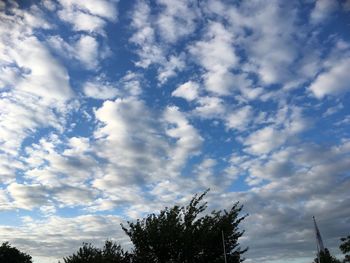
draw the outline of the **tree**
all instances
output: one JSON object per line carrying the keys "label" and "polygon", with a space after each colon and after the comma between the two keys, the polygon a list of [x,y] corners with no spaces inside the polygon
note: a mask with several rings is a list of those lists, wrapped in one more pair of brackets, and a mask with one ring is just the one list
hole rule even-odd
{"label": "tree", "polygon": [[[320,252],[320,263],[340,263],[342,262],[330,254],[329,250],[326,247],[324,252]],[[316,257],[314,261],[316,263],[318,263],[318,257]]]}
{"label": "tree", "polygon": [[0,246],[0,262],[13,263],[32,263],[32,257],[29,255],[18,250],[16,247],[12,247],[7,241]]}
{"label": "tree", "polygon": [[111,241],[107,240],[102,250],[91,245],[87,243],[83,243],[83,246],[79,248],[79,250],[74,254],[70,256],[63,259],[64,263],[130,263],[130,253],[124,252],[121,246]]}
{"label": "tree", "polygon": [[214,211],[210,214],[203,216],[199,216],[207,209],[207,203],[202,201],[208,190],[199,196],[195,195],[188,205],[180,207],[176,206],[162,210],[158,215],[152,214],[141,220],[134,222],[128,222],[128,227],[122,226],[123,229],[130,238],[134,246],[133,253],[133,263],[140,263],[210,263],[224,262],[222,235],[224,232],[227,262],[232,263],[242,262],[244,260],[241,256],[247,249],[242,250],[237,240],[243,235],[244,231],[239,231],[238,227],[241,221],[245,219],[246,215],[239,217],[243,207],[236,202],[229,211]]}
{"label": "tree", "polygon": [[344,260],[342,261],[345,263],[346,263],[350,262],[350,234],[349,236],[342,238],[341,239],[342,242],[339,248],[340,248],[340,249],[343,253],[345,256]]}
{"label": "tree", "polygon": [[131,256],[128,252],[124,252],[124,251],[119,244],[118,246],[116,243],[107,240],[105,243],[105,244],[102,251],[102,255],[103,263],[129,263],[131,258]]}

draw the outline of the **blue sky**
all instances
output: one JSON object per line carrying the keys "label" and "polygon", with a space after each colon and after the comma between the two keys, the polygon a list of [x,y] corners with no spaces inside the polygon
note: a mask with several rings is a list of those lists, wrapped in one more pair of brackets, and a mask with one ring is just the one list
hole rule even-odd
{"label": "blue sky", "polygon": [[240,201],[250,215],[241,227],[247,230],[241,244],[250,246],[246,262],[310,262],[315,254],[312,214],[316,216],[326,246],[334,253],[338,253],[339,238],[349,234],[350,109],[348,105],[350,85],[350,1],[319,0],[291,1],[226,1],[158,0],[150,1],[85,0],[1,1],[0,4],[0,223],[0,241],[7,241],[30,253],[38,263],[54,262],[77,249],[82,242],[100,244],[107,238],[112,238],[128,247],[129,242],[119,227],[119,223],[138,218],[172,204],[186,204],[193,194],[211,188],[207,200],[213,208],[228,208],[234,201]]}

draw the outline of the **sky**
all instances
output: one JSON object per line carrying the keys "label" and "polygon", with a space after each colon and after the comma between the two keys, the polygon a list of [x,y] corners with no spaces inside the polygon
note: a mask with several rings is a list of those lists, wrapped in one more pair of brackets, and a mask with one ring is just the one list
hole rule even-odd
{"label": "sky", "polygon": [[108,237],[130,248],[130,242],[120,227],[120,223],[139,218],[168,206],[187,203],[193,195],[211,189],[206,198],[211,209],[226,209],[239,200],[249,217],[240,226],[246,231],[241,240],[242,247],[249,246],[245,262],[294,263],[311,262],[317,252],[312,217],[316,217],[325,245],[334,254],[339,254],[339,238],[349,234],[350,216],[350,106],[350,0],[252,0],[248,1],[204,0],[66,0],[18,1],[0,1],[0,242],[6,241],[32,255],[35,263],[52,263],[76,251],[83,242],[91,242],[99,247]]}

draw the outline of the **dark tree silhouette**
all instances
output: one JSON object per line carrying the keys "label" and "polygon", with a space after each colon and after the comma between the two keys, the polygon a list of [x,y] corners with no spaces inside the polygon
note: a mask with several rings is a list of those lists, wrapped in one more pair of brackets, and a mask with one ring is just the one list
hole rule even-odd
{"label": "dark tree silhouette", "polygon": [[138,220],[134,223],[129,221],[127,227],[122,225],[123,230],[130,238],[134,246],[133,253],[133,263],[209,263],[224,262],[223,250],[222,233],[224,233],[227,262],[232,263],[242,262],[244,260],[241,256],[247,249],[241,249],[237,240],[243,235],[244,231],[239,231],[238,226],[246,216],[239,217],[243,207],[236,202],[229,211],[214,211],[209,215],[199,216],[204,212],[207,207],[207,203],[202,201],[207,191],[199,196],[195,195],[188,205],[182,207],[176,206],[162,210],[158,215],[152,214],[141,220]]}
{"label": "dark tree silhouette", "polygon": [[79,248],[77,252],[70,256],[63,259],[64,263],[130,263],[130,253],[124,252],[121,246],[111,241],[107,240],[102,250],[91,245],[87,243],[83,243],[83,246]]}
{"label": "dark tree silhouette", "polygon": [[341,243],[340,247],[339,247],[341,251],[342,251],[345,256],[344,260],[342,261],[345,263],[346,263],[350,262],[350,235],[346,236],[348,237],[341,238],[342,243]]}
{"label": "dark tree silhouette", "polygon": [[105,243],[105,244],[102,251],[102,258],[104,263],[129,263],[131,258],[131,256],[128,252],[124,252],[124,251],[119,244],[118,246],[116,243],[107,240]]}
{"label": "dark tree silhouette", "polygon": [[32,263],[32,259],[31,256],[18,250],[16,247],[12,247],[7,241],[0,246],[0,262],[13,263]]}
{"label": "dark tree silhouette", "polygon": [[[326,248],[325,247],[325,251],[320,253],[320,263],[340,263],[342,262],[330,254],[329,250]],[[316,257],[314,261],[314,263],[318,263],[318,257]]]}

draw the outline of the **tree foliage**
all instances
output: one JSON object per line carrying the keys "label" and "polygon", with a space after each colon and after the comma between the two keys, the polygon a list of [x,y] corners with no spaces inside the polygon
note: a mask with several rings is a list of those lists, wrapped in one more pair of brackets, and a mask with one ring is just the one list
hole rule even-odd
{"label": "tree foliage", "polygon": [[121,246],[111,241],[107,240],[102,250],[91,245],[87,243],[83,243],[83,246],[79,248],[77,252],[70,256],[63,259],[64,263],[130,263],[130,255],[121,248]]}
{"label": "tree foliage", "polygon": [[[340,263],[342,262],[330,254],[329,250],[326,248],[325,247],[325,251],[320,253],[320,263]],[[318,257],[316,257],[314,261],[314,263],[319,263],[318,261]]]}
{"label": "tree foliage", "polygon": [[344,258],[343,262],[346,263],[350,262],[350,234],[349,236],[342,238],[341,239],[342,242],[339,248],[340,248],[340,249],[343,253],[345,256],[345,260]]}
{"label": "tree foliage", "polygon": [[240,216],[243,207],[236,202],[229,211],[214,211],[207,215],[201,216],[207,207],[207,203],[202,201],[207,192],[206,190],[201,196],[195,195],[187,206],[176,206],[162,210],[158,215],[152,214],[141,220],[134,222],[129,222],[127,227],[122,225],[123,230],[130,238],[134,246],[133,255],[133,263],[208,263],[224,262],[222,236],[222,232],[224,233],[227,262],[232,263],[243,262],[242,254],[248,249],[241,249],[238,240],[244,233],[238,229],[239,224],[246,216]]}
{"label": "tree foliage", "polygon": [[18,250],[16,247],[12,247],[7,241],[0,246],[0,262],[13,263],[32,263],[32,260],[31,256]]}

